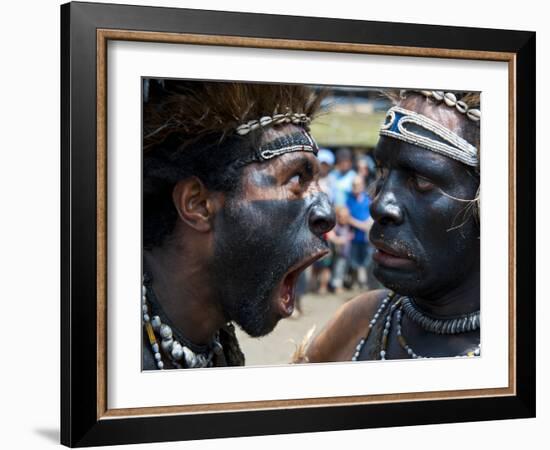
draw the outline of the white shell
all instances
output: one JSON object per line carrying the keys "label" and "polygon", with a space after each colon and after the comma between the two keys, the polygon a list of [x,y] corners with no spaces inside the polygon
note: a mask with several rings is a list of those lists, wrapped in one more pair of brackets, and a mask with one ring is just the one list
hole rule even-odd
{"label": "white shell", "polygon": [[162,324],[159,316],[157,315],[156,315],[152,317],[151,322],[152,328],[153,326],[154,331],[159,332]]}
{"label": "white shell", "polygon": [[142,286],[142,296],[146,296],[147,294],[147,288],[144,286]]}
{"label": "white shell", "polygon": [[468,118],[474,121],[479,121],[481,117],[481,113],[480,110],[476,109],[471,109],[466,113]]}
{"label": "white shell", "polygon": [[259,122],[255,121],[256,122],[250,125],[250,130],[255,130],[259,128],[260,126]]}
{"label": "white shell", "polygon": [[426,97],[428,98],[432,96],[432,91],[421,90],[420,93]]}
{"label": "white shell", "polygon": [[241,135],[245,135],[249,133],[250,129],[248,125],[246,124],[242,125],[240,125],[236,130],[237,134]]}
{"label": "white shell", "polygon": [[265,117],[261,117],[259,122],[262,127],[270,124],[274,121],[273,120],[270,116],[263,116]]}
{"label": "white shell", "polygon": [[161,343],[161,346],[164,352],[169,354],[171,351],[173,344],[174,341],[171,339],[167,340],[163,340]]}
{"label": "white shell", "polygon": [[150,320],[150,318],[148,314],[144,314],[144,316],[143,317],[145,322],[149,322]]}
{"label": "white shell", "polygon": [[191,351],[188,347],[184,346],[182,347],[186,365],[189,367],[196,367],[198,361],[196,356],[194,352]]}
{"label": "white shell", "polygon": [[182,359],[184,354],[183,349],[181,346],[182,345],[174,345],[171,352],[171,355],[174,360],[178,361]]}
{"label": "white shell", "polygon": [[145,303],[143,306],[142,304],[142,309],[143,313],[146,313],[144,314],[148,313],[148,307]]}
{"label": "white shell", "polygon": [[164,367],[164,365],[162,361],[158,361],[157,363],[157,367],[160,369],[163,369]]}
{"label": "white shell", "polygon": [[172,332],[171,328],[167,325],[166,324],[162,324],[160,328],[159,333],[161,337],[163,340],[167,340],[172,338]]}
{"label": "white shell", "polygon": [[433,91],[432,96],[438,101],[439,101],[443,100],[444,96],[444,92],[442,91]]}
{"label": "white shell", "polygon": [[444,98],[445,103],[449,106],[451,107],[455,106],[457,100],[455,95],[454,94],[449,92],[450,93],[445,93]]}
{"label": "white shell", "polygon": [[456,102],[456,107],[459,112],[464,113],[468,110],[468,107],[465,102],[459,101]]}
{"label": "white shell", "polygon": [[159,347],[158,343],[155,343],[152,345],[152,349],[154,353],[158,353],[159,351]]}

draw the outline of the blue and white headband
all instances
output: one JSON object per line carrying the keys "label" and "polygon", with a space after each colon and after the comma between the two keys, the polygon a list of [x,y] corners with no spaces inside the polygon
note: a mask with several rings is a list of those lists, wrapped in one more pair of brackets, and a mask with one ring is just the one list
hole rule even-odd
{"label": "blue and white headband", "polygon": [[[469,166],[477,167],[479,163],[478,151],[476,147],[465,140],[439,123],[421,114],[407,110],[398,106],[394,106],[388,110],[385,123],[382,125],[379,135],[397,139],[427,149],[456,160]],[[438,140],[419,134],[415,130],[416,126],[431,133],[439,139]]]}

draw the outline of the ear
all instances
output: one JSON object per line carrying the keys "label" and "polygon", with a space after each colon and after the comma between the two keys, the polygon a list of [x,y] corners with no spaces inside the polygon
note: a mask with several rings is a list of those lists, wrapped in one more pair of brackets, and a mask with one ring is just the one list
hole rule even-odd
{"label": "ear", "polygon": [[172,198],[180,219],[189,226],[200,232],[207,232],[211,230],[211,221],[216,211],[215,204],[212,197],[212,192],[207,189],[199,178],[195,177],[190,177],[176,183],[172,192]]}

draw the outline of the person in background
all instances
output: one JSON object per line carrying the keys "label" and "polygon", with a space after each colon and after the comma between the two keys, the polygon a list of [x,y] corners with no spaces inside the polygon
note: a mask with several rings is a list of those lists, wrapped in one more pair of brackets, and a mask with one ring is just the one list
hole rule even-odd
{"label": "person in background", "polygon": [[357,169],[358,175],[362,176],[364,182],[365,188],[368,193],[370,185],[375,181],[376,175],[376,165],[371,155],[366,154],[357,161]]}
{"label": "person in background", "polygon": [[351,245],[351,252],[350,259],[351,269],[357,274],[357,278],[360,288],[364,289],[367,285],[367,267],[370,256],[370,247],[368,239],[368,232],[372,223],[369,210],[371,200],[365,191],[365,184],[363,175],[358,175],[353,179],[352,186],[352,192],[348,194],[346,203],[350,213],[349,223],[355,233]]}
{"label": "person in background", "polygon": [[352,168],[352,164],[353,156],[352,151],[348,148],[340,148],[336,154],[336,163],[335,168],[329,173],[329,181],[332,194],[332,198],[335,206],[346,206],[346,196],[351,192],[353,179],[358,175]]}
{"label": "person in background", "polygon": [[367,185],[368,187],[368,183],[369,173],[370,173],[368,161],[366,156],[363,156],[357,160],[357,174],[362,177],[366,187]]}
{"label": "person in background", "polygon": [[343,290],[343,282],[345,274],[347,270],[350,258],[351,244],[354,234],[349,224],[350,217],[350,213],[347,207],[338,205],[335,209],[336,217],[336,224],[333,230],[328,233],[328,240],[333,246],[334,263],[331,283],[336,294],[340,294]]}
{"label": "person in background", "polygon": [[329,201],[334,202],[332,197],[333,193],[331,189],[329,177],[329,173],[333,168],[335,162],[335,158],[334,154],[331,150],[324,148],[320,148],[317,157],[320,164],[319,179],[319,186],[323,192],[325,192],[329,197]]}

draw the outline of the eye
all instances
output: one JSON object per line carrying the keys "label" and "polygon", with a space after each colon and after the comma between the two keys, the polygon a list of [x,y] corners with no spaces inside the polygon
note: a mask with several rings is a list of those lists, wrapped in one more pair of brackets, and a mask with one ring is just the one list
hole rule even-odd
{"label": "eye", "polygon": [[384,167],[377,167],[376,172],[376,181],[384,181],[387,176],[389,172],[389,169]]}
{"label": "eye", "polygon": [[288,180],[288,183],[293,184],[300,184],[302,181],[302,174],[300,173],[298,173],[294,175]]}
{"label": "eye", "polygon": [[411,178],[414,189],[418,191],[419,192],[427,192],[433,189],[435,186],[433,182],[426,178],[418,175],[415,175]]}
{"label": "eye", "polygon": [[378,166],[376,170],[375,178],[369,187],[369,194],[373,197],[377,195],[381,188],[384,182],[388,175],[389,171],[387,168]]}
{"label": "eye", "polygon": [[304,186],[310,182],[314,177],[313,172],[306,168],[301,170],[296,171],[288,180],[287,183],[291,185],[295,185]]}

